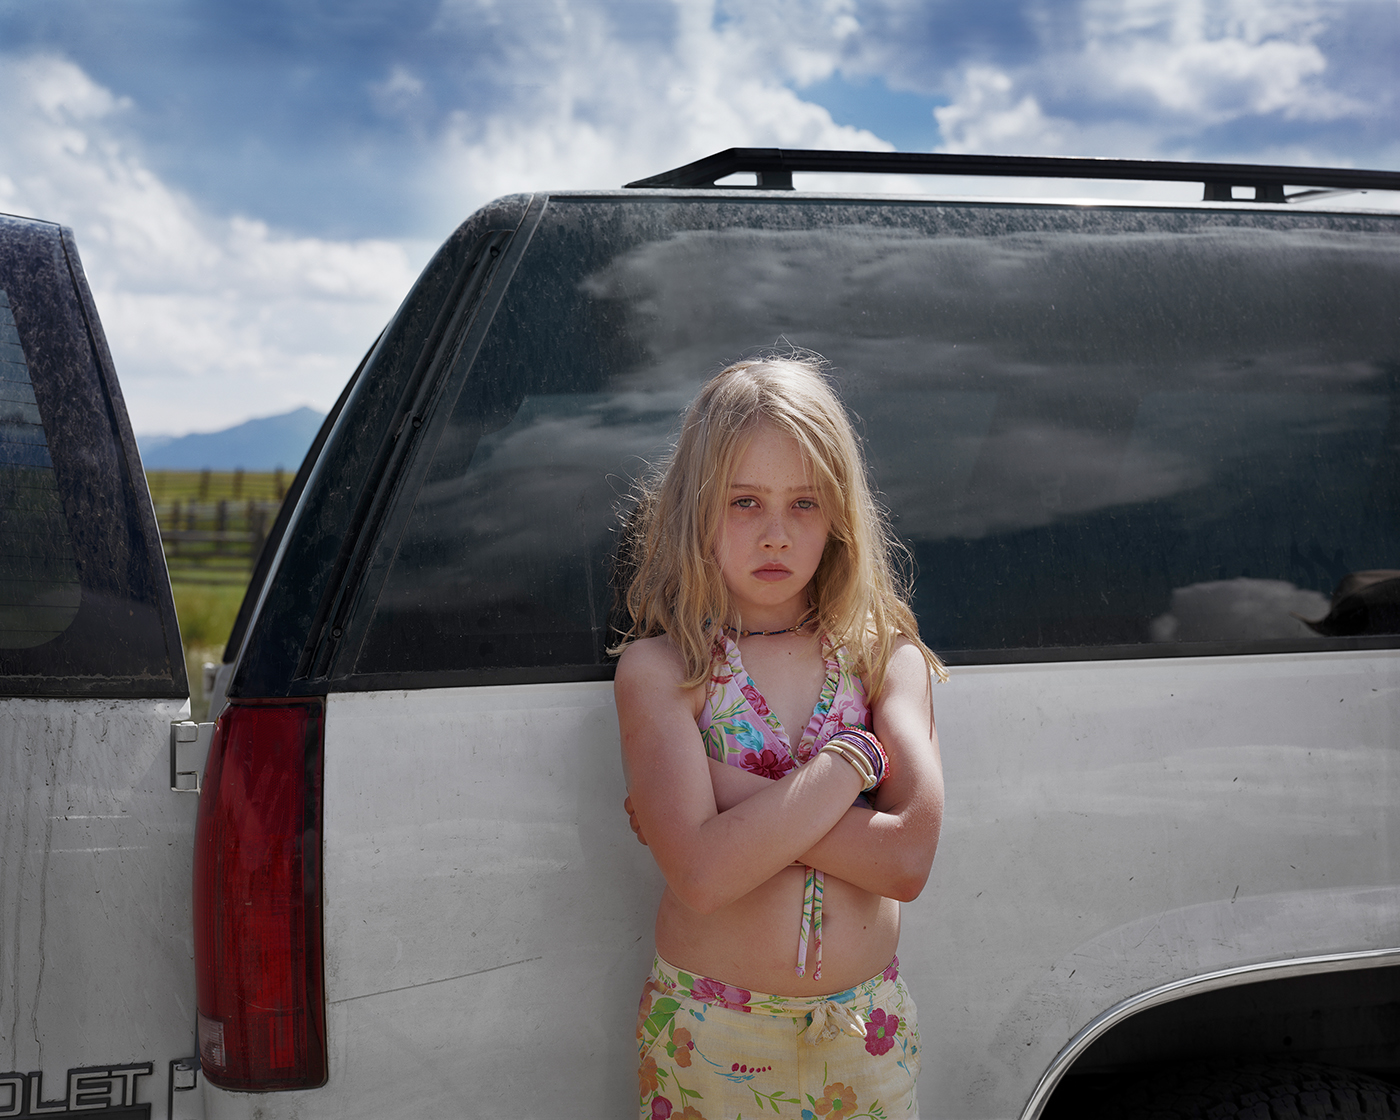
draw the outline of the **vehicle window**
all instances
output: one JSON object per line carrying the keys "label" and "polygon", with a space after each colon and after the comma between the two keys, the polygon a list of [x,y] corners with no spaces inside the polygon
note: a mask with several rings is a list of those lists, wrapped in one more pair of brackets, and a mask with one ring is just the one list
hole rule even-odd
{"label": "vehicle window", "polygon": [[78,265],[56,226],[0,217],[0,433],[0,514],[4,528],[0,552],[0,694],[16,696],[115,696],[180,697],[187,694],[183,662],[158,539],[141,477],[123,439],[127,421],[115,380],[98,358],[97,327]]}
{"label": "vehicle window", "polygon": [[306,467],[304,488],[286,522],[274,570],[247,606],[246,634],[229,688],[229,696],[262,697],[319,690],[332,650],[341,649],[340,595],[359,580],[345,572],[359,570],[362,525],[380,514],[377,489],[387,472],[397,478],[395,455],[404,432],[416,444],[420,408],[438,414],[416,395],[423,391],[436,401],[443,374],[452,368],[464,335],[475,338],[473,323],[484,302],[494,307],[494,270],[530,202],[530,196],[512,196],[476,213],[439,248],[357,371],[326,430],[323,450]]}
{"label": "vehicle window", "polygon": [[[926,641],[954,662],[1306,649],[1393,642],[1400,544],[1400,225],[1385,217],[821,201],[573,200],[553,198],[472,369],[459,371],[456,404],[412,508],[382,547],[392,557],[351,673],[600,670],[604,665],[617,512],[637,473],[664,452],[683,405],[721,364],[762,347],[805,346],[827,356],[866,443],[874,479],[917,563],[914,603]],[[1340,609],[1362,572],[1371,611]]]}
{"label": "vehicle window", "polygon": [[4,527],[0,537],[0,648],[27,648],[45,643],[64,631],[77,613],[80,596],[78,575],[51,459],[28,368],[6,292],[0,288],[0,520]]}
{"label": "vehicle window", "polygon": [[666,451],[679,406],[673,398],[658,402],[645,393],[632,400],[621,394],[556,392],[525,395],[504,426],[485,432],[453,424],[445,436],[420,493],[361,658],[361,672],[423,670],[450,649],[454,668],[484,669],[521,666],[603,664],[606,646],[617,639],[607,631],[610,608],[609,576],[619,506],[636,472]]}

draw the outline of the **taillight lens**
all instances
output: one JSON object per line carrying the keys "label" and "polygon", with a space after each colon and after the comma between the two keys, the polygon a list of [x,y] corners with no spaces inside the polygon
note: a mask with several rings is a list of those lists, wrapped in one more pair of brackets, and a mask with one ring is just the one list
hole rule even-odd
{"label": "taillight lens", "polygon": [[228,1089],[251,1091],[317,1087],[326,1081],[320,861],[323,704],[318,700],[281,703],[232,703],[217,722],[205,770],[198,814],[194,877],[195,952],[200,1053],[204,1072],[212,1083]]}

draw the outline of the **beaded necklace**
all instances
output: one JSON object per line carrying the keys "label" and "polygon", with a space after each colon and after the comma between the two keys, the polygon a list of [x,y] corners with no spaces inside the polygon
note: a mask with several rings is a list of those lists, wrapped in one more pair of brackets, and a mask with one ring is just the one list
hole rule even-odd
{"label": "beaded necklace", "polygon": [[736,634],[738,638],[746,638],[750,636],[773,636],[802,630],[814,620],[816,613],[815,609],[810,609],[799,622],[792,626],[782,629],[764,631],[760,630],[737,630],[731,626],[724,626],[725,630]]}

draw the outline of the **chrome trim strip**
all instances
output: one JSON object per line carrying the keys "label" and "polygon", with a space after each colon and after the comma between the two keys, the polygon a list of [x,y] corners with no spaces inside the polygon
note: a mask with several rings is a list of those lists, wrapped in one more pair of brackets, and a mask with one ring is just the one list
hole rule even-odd
{"label": "chrome trim strip", "polygon": [[1079,1031],[1061,1050],[1044,1073],[1020,1115],[1020,1120],[1038,1120],[1050,1096],[1070,1067],[1092,1043],[1123,1021],[1140,1012],[1185,997],[1264,980],[1283,979],[1331,971],[1349,971],[1379,965],[1400,965],[1400,947],[1385,949],[1257,963],[1179,980],[1135,995],[1102,1013]]}

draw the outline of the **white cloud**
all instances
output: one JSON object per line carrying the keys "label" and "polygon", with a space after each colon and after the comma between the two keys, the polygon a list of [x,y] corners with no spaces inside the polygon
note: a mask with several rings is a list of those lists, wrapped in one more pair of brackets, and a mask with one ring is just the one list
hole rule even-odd
{"label": "white cloud", "polygon": [[944,141],[944,150],[950,152],[981,152],[1016,154],[1066,154],[1066,145],[1076,130],[1071,122],[1047,118],[1034,95],[1017,89],[1011,76],[991,66],[974,64],[962,72],[960,85],[951,104],[933,110]]}
{"label": "white cloud", "polygon": [[[560,10],[548,5],[534,11],[530,37],[512,45],[505,64],[513,73],[545,78],[542,83],[515,86],[515,100],[486,119],[467,109],[451,116],[434,179],[452,186],[440,203],[459,215],[464,198],[477,205],[503,193],[546,187],[610,188],[732,146],[773,146],[848,149],[888,149],[890,145],[869,131],[836,124],[827,109],[804,100],[788,85],[828,76],[836,65],[839,43],[858,29],[847,0],[778,5],[758,28],[753,20],[717,21],[713,0],[677,0],[675,34],[664,42],[623,40],[613,31],[607,5],[569,4],[566,18],[543,18]],[[760,34],[772,21],[790,19],[802,35]],[[465,2],[449,6],[461,19],[482,17],[481,5]]]}
{"label": "white cloud", "polygon": [[1244,578],[1206,582],[1172,589],[1171,611],[1154,619],[1149,627],[1153,640],[1158,642],[1243,641],[1311,637],[1313,633],[1301,619],[1322,620],[1331,609],[1328,597],[1316,591],[1299,588],[1287,581]]}
{"label": "white cloud", "polygon": [[326,409],[415,275],[406,247],[384,240],[341,242],[284,235],[253,219],[210,215],[151,170],[121,131],[125,103],[66,60],[50,56],[0,59],[0,102],[6,105],[6,126],[0,134],[0,210],[63,222],[74,229],[136,430],[181,432],[222,428],[252,416],[279,413],[305,403]]}
{"label": "white cloud", "polygon": [[1201,0],[1090,0],[1083,9],[1085,38],[1080,73],[1110,97],[1141,95],[1168,114],[1181,114],[1204,126],[1245,116],[1278,113],[1289,119],[1327,120],[1364,109],[1359,104],[1326,86],[1327,60],[1316,41],[1325,28],[1326,5],[1300,0],[1233,0],[1208,4]]}
{"label": "white cloud", "polygon": [[418,120],[425,103],[426,86],[424,82],[407,67],[394,64],[383,81],[370,83],[369,88],[372,103],[380,113],[387,117],[400,119],[418,132]]}
{"label": "white cloud", "polygon": [[[1255,151],[1201,152],[1201,135],[1211,128],[1253,121],[1315,122],[1364,117],[1373,110],[1334,85],[1342,76],[1319,45],[1326,31],[1346,14],[1346,6],[1327,0],[1084,0],[1081,4],[1042,8],[1038,22],[1041,48],[1030,60],[1011,66],[966,61],[944,80],[950,103],[934,111],[948,150],[1170,158],[1279,159],[1278,129],[1255,127]],[[1326,163],[1334,161],[1296,141],[1285,148],[1295,163]]]}

